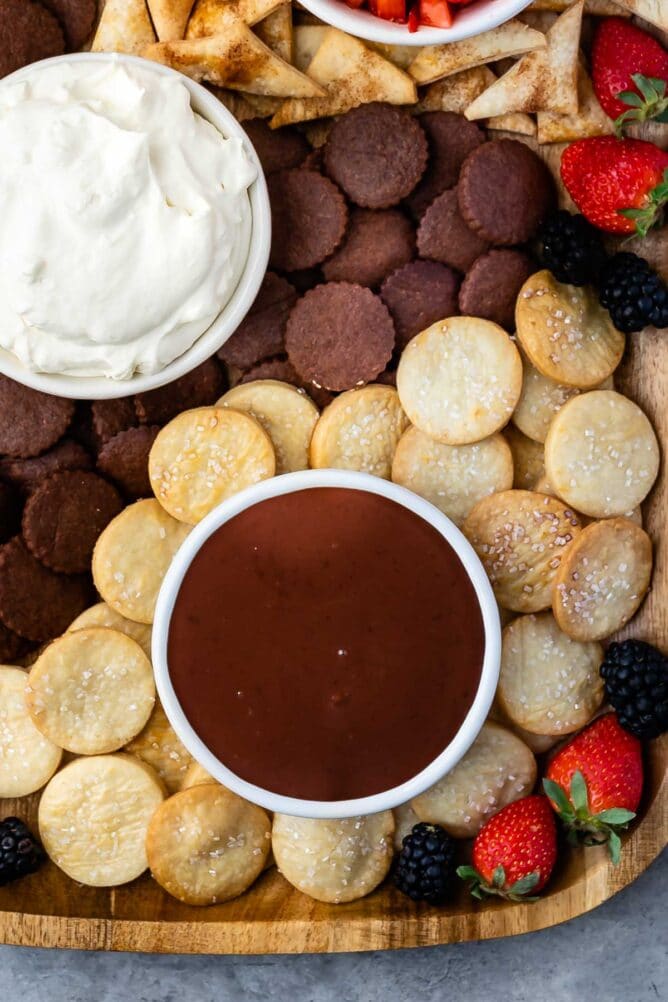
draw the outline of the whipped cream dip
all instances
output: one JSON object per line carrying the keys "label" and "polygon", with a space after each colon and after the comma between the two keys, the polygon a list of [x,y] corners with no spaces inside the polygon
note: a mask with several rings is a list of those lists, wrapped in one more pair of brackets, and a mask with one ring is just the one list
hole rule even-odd
{"label": "whipped cream dip", "polygon": [[37,67],[19,81],[0,85],[0,345],[13,353],[30,371],[127,379],[137,373],[154,375],[189,349],[229,302],[242,274],[249,251],[252,219],[248,189],[257,174],[238,137],[226,138],[191,108],[188,89],[175,77],[161,76],[139,66],[118,63],[90,64],[78,62]]}

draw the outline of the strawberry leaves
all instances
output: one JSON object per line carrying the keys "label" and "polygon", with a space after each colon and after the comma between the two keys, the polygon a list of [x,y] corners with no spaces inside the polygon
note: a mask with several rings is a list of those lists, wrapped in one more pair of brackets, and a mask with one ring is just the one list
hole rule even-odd
{"label": "strawberry leaves", "polygon": [[540,873],[535,871],[524,876],[513,882],[510,886],[506,886],[506,874],[503,866],[497,866],[493,873],[491,882],[486,881],[484,877],[472,866],[465,865],[457,867],[457,875],[468,883],[471,895],[479,900],[484,900],[488,896],[497,896],[516,902],[533,902],[539,899],[535,896],[531,896],[530,892],[536,887],[540,879]]}
{"label": "strawberry leaves", "polygon": [[628,90],[620,92],[617,96],[623,103],[629,106],[627,111],[617,117],[614,123],[616,135],[622,136],[625,124],[631,122],[640,122],[652,119],[661,122],[668,122],[668,97],[666,80],[637,73],[630,77],[638,91]]}
{"label": "strawberry leaves", "polygon": [[635,813],[622,808],[610,808],[595,814],[591,814],[586,781],[581,771],[577,770],[571,776],[569,796],[559,784],[549,779],[543,779],[543,787],[554,808],[567,830],[568,841],[572,844],[596,845],[607,844],[610,856],[614,866],[620,862],[621,842],[618,832],[627,828]]}
{"label": "strawberry leaves", "polygon": [[618,210],[618,214],[634,221],[637,235],[644,237],[653,226],[658,222],[664,206],[668,199],[668,168],[663,172],[663,180],[648,193],[646,204],[641,208],[627,208]]}

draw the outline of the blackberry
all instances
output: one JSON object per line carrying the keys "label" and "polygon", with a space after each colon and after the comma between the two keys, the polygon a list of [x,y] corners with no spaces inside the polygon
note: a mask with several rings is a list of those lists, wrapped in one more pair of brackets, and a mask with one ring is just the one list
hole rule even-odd
{"label": "blackberry", "polygon": [[668,658],[653,646],[643,641],[631,640],[610,643],[599,672],[604,681],[607,699],[616,711],[620,725],[638,738],[647,739],[656,737],[668,730]]}
{"label": "blackberry", "polygon": [[418,823],[404,839],[395,870],[394,880],[398,889],[415,901],[423,900],[431,904],[441,903],[447,896],[453,885],[455,874],[455,842],[440,826],[426,823]]}
{"label": "blackberry", "polygon": [[25,876],[36,871],[44,860],[44,854],[40,844],[32,834],[23,821],[15,817],[6,817],[0,824],[0,886]]}
{"label": "blackberry", "polygon": [[599,297],[601,304],[609,311],[613,324],[624,333],[633,333],[651,324],[658,328],[668,327],[668,286],[645,260],[632,253],[620,252],[612,257],[602,270],[599,285]]}
{"label": "blackberry", "polygon": [[538,237],[541,247],[539,256],[544,266],[551,271],[558,281],[577,286],[581,286],[596,280],[606,260],[606,254],[599,233],[582,215],[573,215],[564,210],[559,210],[548,217],[539,230]]}

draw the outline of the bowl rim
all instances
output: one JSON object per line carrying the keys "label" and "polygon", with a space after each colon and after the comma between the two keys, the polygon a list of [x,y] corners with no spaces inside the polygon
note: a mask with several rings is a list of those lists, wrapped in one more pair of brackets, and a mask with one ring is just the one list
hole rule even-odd
{"label": "bowl rim", "polygon": [[483,0],[470,6],[458,8],[456,18],[451,28],[437,28],[423,25],[415,32],[409,32],[406,24],[387,21],[365,9],[348,7],[344,0],[300,0],[302,6],[330,26],[340,29],[361,39],[383,44],[418,47],[456,42],[486,32],[506,22],[529,6],[531,0]]}
{"label": "bowl rim", "polygon": [[151,390],[167,384],[189,372],[214,354],[236,330],[253,304],[267,269],[271,242],[271,213],[265,176],[258,156],[247,134],[231,113],[216,96],[194,80],[162,64],[124,53],[80,52],[45,59],[25,66],[0,80],[0,88],[17,83],[50,66],[65,64],[116,64],[133,66],[160,76],[178,79],[188,90],[193,110],[207,120],[225,137],[233,136],[242,140],[246,152],[258,173],[248,190],[251,213],[248,255],[242,272],[230,298],[214,321],[185,352],[158,372],[150,375],[134,375],[128,379],[116,380],[104,376],[88,377],[29,371],[11,352],[0,348],[0,373],[35,390],[72,399],[95,400],[113,399]]}
{"label": "bowl rim", "polygon": [[[293,472],[263,481],[242,491],[218,505],[188,535],[175,555],[162,583],[155,610],[152,640],[152,657],[157,691],[168,719],[176,734],[193,757],[216,780],[240,796],[271,811],[305,818],[334,819],[375,813],[394,808],[414,798],[437,782],[459,762],[478,735],[492,705],[499,677],[501,654],[501,630],[498,608],[489,580],[475,551],[458,527],[434,505],[403,487],[366,473],[332,469]],[[239,777],[213,754],[189,722],[174,691],[169,672],[167,650],[170,620],[181,583],[195,556],[208,538],[220,527],[239,513],[262,501],[294,492],[321,487],[347,488],[375,494],[395,502],[422,518],[440,533],[455,550],[474,587],[482,615],[485,645],[480,679],[475,697],[458,731],[442,752],[414,777],[390,789],[365,797],[334,801],[316,801],[282,795],[258,786]]]}

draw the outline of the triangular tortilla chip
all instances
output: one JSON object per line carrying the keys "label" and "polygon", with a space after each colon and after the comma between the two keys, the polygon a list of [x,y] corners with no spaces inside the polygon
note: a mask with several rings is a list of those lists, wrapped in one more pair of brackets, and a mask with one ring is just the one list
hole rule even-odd
{"label": "triangular tortilla chip", "polygon": [[668,30],[668,4],[667,0],[618,0],[619,4],[629,12],[651,23],[664,30]]}
{"label": "triangular tortilla chip", "polygon": [[172,41],[184,38],[188,21],[193,5],[193,0],[147,0],[149,10],[157,36],[159,41]]}
{"label": "triangular tortilla chip", "polygon": [[[515,133],[519,135],[536,136],[536,121],[526,113],[516,112],[489,118],[484,123],[487,129]],[[491,85],[497,78],[488,66],[480,67],[485,79],[485,88]]]}
{"label": "triangular tortilla chip", "polygon": [[512,112],[550,111],[561,114],[576,113],[578,108],[577,85],[578,59],[583,0],[579,0],[571,8],[561,15],[546,35],[547,48],[533,51],[524,56],[465,110],[466,117],[471,120],[493,117]]}
{"label": "triangular tortilla chip", "polygon": [[491,71],[486,67],[480,66],[461,72],[429,85],[421,91],[419,99],[415,109],[417,113],[440,110],[463,114],[467,107],[494,82],[495,78]]}
{"label": "triangular tortilla chip", "polygon": [[291,6],[288,2],[275,10],[255,26],[255,33],[273,52],[288,63],[293,63],[293,31]]}
{"label": "triangular tortilla chip", "polygon": [[537,130],[538,142],[542,144],[560,142],[569,142],[577,139],[612,134],[614,130],[614,124],[601,107],[595,94],[591,80],[585,69],[580,65],[578,79],[579,110],[572,115],[558,115],[547,112],[539,112],[537,116]]}
{"label": "triangular tortilla chip", "polygon": [[129,54],[140,54],[149,45],[153,44],[156,39],[145,2],[145,0],[107,0],[98,25],[91,47],[92,52],[121,52]]}
{"label": "triangular tortilla chip", "polygon": [[190,39],[209,37],[220,34],[224,34],[230,24],[239,19],[250,25],[256,24],[286,2],[286,0],[198,0],[189,21],[185,38]]}
{"label": "triangular tortilla chip", "polygon": [[367,48],[361,41],[334,28],[328,28],[316,53],[308,67],[308,75],[328,90],[327,96],[310,101],[294,100],[286,101],[270,122],[272,129],[287,124],[340,114],[362,104],[374,101],[382,101],[394,104],[413,104],[416,100],[416,87],[411,78],[378,54]]}
{"label": "triangular tortilla chip", "polygon": [[320,47],[328,30],[327,26],[323,25],[314,26],[308,25],[300,25],[293,28],[293,63],[301,72],[306,72],[316,53]]}
{"label": "triangular tortilla chip", "polygon": [[398,45],[366,41],[367,46],[377,52],[386,59],[402,70],[407,70],[409,66],[423,49],[408,45]]}
{"label": "triangular tortilla chip", "polygon": [[[584,14],[603,16],[628,16],[628,13],[623,10],[618,4],[612,0],[585,0],[584,7]],[[535,11],[551,11],[560,13],[568,9],[574,0],[534,0],[527,9],[528,12]]]}
{"label": "triangular tortilla chip", "polygon": [[233,116],[240,122],[252,119],[258,117],[257,113],[254,106],[247,97],[238,92],[227,90],[220,88],[211,86],[210,89]]}
{"label": "triangular tortilla chip", "polygon": [[148,47],[144,52],[145,57],[167,65],[199,81],[204,80],[224,88],[280,97],[316,97],[326,93],[322,87],[272,53],[243,22],[238,21],[228,26],[225,34],[208,38],[159,43]]}
{"label": "triangular tortilla chip", "polygon": [[464,40],[443,45],[429,46],[422,49],[407,69],[410,74],[420,85],[430,83],[466,69],[511,56],[515,56],[545,47],[546,43],[544,35],[528,27],[517,19],[513,19],[491,30]]}

